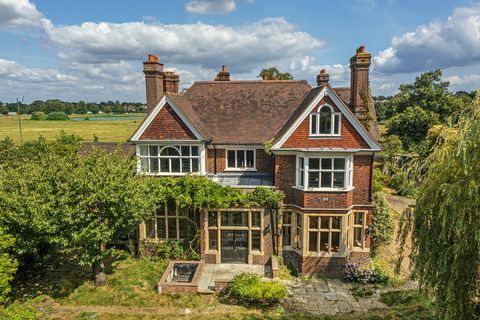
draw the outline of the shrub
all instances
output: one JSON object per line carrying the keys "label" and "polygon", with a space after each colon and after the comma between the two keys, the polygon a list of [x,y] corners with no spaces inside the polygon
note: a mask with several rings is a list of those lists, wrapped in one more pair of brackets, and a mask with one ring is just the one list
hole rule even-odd
{"label": "shrub", "polygon": [[388,268],[384,262],[376,259],[372,264],[371,267],[365,267],[361,268],[358,263],[347,263],[345,270],[344,280],[348,282],[358,282],[362,284],[388,284],[396,280],[396,279],[392,272]]}
{"label": "shrub", "polygon": [[397,171],[393,178],[392,183],[393,186],[397,192],[397,194],[401,196],[412,197],[414,196],[416,192],[413,181],[411,181],[407,171],[403,170],[398,170],[400,171]]}
{"label": "shrub", "polygon": [[37,120],[41,121],[42,120],[46,120],[46,116],[44,112],[38,111],[33,113],[32,112],[31,119],[32,120]]}
{"label": "shrub", "polygon": [[61,112],[50,112],[52,113],[48,113],[46,117],[46,120],[63,121],[69,120],[69,117],[65,114],[67,113]]}
{"label": "shrub", "polygon": [[394,232],[395,224],[391,214],[389,205],[384,196],[381,192],[376,192],[373,196],[373,218],[372,222],[371,243],[371,255],[375,256],[381,244],[388,244],[391,240]]}
{"label": "shrub", "polygon": [[139,244],[139,248],[140,256],[145,257],[158,257],[164,259],[178,260],[181,259],[195,259],[198,257],[194,257],[188,254],[184,248],[184,244],[179,241],[163,241],[159,242],[151,241],[145,241]]}
{"label": "shrub", "polygon": [[276,281],[262,281],[260,275],[252,273],[242,273],[234,277],[229,289],[229,297],[233,299],[238,303],[242,305],[267,304],[272,304],[277,303],[286,296],[287,293],[285,285]]}
{"label": "shrub", "polygon": [[391,179],[389,175],[383,173],[379,168],[375,168],[374,170],[373,183],[373,189],[374,193],[377,192],[382,191],[384,187],[389,186],[390,182],[391,184]]}

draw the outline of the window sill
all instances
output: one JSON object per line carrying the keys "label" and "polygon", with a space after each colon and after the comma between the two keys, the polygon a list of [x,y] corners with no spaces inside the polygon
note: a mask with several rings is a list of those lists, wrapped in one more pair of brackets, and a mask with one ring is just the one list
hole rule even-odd
{"label": "window sill", "polygon": [[218,254],[218,250],[207,250],[206,249],[205,254]]}
{"label": "window sill", "polygon": [[292,187],[292,188],[306,192],[317,192],[336,193],[340,193],[352,191],[352,190],[356,188],[354,186],[343,189],[329,188],[309,188],[305,189],[301,187],[295,186]]}
{"label": "window sill", "polygon": [[352,247],[354,248],[350,249],[350,252],[362,252],[360,253],[370,252],[370,248],[364,248]]}
{"label": "window sill", "polygon": [[199,176],[204,174],[199,172],[180,173],[147,173],[142,171],[138,171],[137,174],[141,174],[147,176],[179,176],[192,175]]}
{"label": "window sill", "polygon": [[314,135],[310,134],[308,138],[311,139],[341,139],[341,135]]}
{"label": "window sill", "polygon": [[228,172],[255,172],[258,170],[255,168],[227,168],[223,171]]}
{"label": "window sill", "polygon": [[254,255],[263,255],[263,253],[261,251],[257,250],[251,250],[251,254]]}
{"label": "window sill", "polygon": [[342,258],[347,256],[347,253],[337,252],[330,253],[326,252],[307,252],[306,257],[323,257],[327,258],[334,257]]}

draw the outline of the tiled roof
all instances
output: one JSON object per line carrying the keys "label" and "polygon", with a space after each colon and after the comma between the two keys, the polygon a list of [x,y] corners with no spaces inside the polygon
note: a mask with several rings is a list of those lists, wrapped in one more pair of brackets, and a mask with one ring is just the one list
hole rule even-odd
{"label": "tiled roof", "polygon": [[196,82],[187,90],[178,95],[169,94],[169,96],[188,118],[199,132],[207,139],[212,138],[215,144],[261,144],[273,138],[279,131],[311,90],[311,86],[305,81],[295,81],[202,81]]}
{"label": "tiled roof", "polygon": [[350,87],[334,87],[336,88],[332,88],[341,100],[347,105],[351,104],[350,103]]}

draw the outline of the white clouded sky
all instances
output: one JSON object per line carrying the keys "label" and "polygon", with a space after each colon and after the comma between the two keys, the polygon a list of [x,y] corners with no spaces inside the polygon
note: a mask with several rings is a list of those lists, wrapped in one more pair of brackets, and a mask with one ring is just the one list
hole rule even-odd
{"label": "white clouded sky", "polygon": [[[275,65],[299,78],[306,79],[313,84],[319,71],[324,68],[330,73],[330,81],[335,85],[348,85],[350,73],[348,59],[359,44],[372,44],[366,48],[375,55],[371,76],[372,91],[377,94],[393,94],[400,83],[412,81],[416,74],[436,67],[445,68],[445,78],[452,83],[452,89],[472,90],[480,85],[480,76],[477,72],[480,61],[480,7],[475,5],[445,7],[434,16],[410,14],[420,23],[406,27],[396,23],[403,13],[399,12],[398,17],[384,13],[380,21],[391,20],[390,25],[380,24],[378,15],[367,21],[357,22],[351,19],[335,25],[309,2],[298,1],[298,17],[281,1],[277,7],[269,7],[262,1],[210,0],[179,1],[175,5],[165,1],[161,10],[152,11],[140,2],[135,7],[127,8],[120,3],[115,11],[108,14],[109,3],[103,3],[95,13],[86,10],[95,6],[93,2],[71,2],[71,11],[47,1],[12,0],[0,0],[0,41],[6,45],[0,51],[0,101],[13,101],[15,96],[25,95],[27,101],[56,97],[67,100],[131,100],[144,101],[144,88],[141,64],[149,52],[158,54],[160,61],[180,74],[182,87],[189,86],[194,80],[213,79],[222,63],[227,65],[234,79],[254,79],[262,67]],[[383,6],[395,6],[395,0],[386,5],[376,0],[355,1],[353,5],[343,0],[328,6],[331,12],[346,10],[353,17],[364,20],[373,10],[381,14]],[[343,39],[350,29],[357,40]],[[373,25],[361,31],[361,23]],[[420,10],[406,1],[411,10]],[[389,36],[384,29],[392,31]]]}

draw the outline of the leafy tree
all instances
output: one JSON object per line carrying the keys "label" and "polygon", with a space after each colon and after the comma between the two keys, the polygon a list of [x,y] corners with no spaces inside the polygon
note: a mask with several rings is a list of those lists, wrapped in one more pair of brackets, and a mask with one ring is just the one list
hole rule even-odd
{"label": "leafy tree", "polygon": [[9,111],[7,107],[2,105],[1,107],[0,105],[0,114],[7,115]]}
{"label": "leafy tree", "polygon": [[10,283],[13,279],[13,277],[17,270],[18,266],[18,261],[12,257],[10,253],[14,249],[15,239],[10,235],[6,234],[0,226],[0,303],[3,303],[11,289]]}
{"label": "leafy tree", "polygon": [[377,120],[377,121],[381,121],[390,119],[395,113],[395,108],[391,101],[393,97],[376,96],[378,97],[373,97],[374,101]]}
{"label": "leafy tree", "polygon": [[265,68],[259,73],[258,77],[263,79],[264,75],[269,80],[293,80],[293,76],[291,74],[287,72],[283,73],[278,70],[279,69],[275,67],[271,67],[269,68]]}
{"label": "leafy tree", "polygon": [[409,107],[403,112],[396,115],[389,120],[387,134],[390,135],[397,135],[406,149],[415,149],[425,138],[430,128],[434,125],[439,123],[439,117],[435,112],[426,110],[418,106]]}
{"label": "leafy tree", "polygon": [[56,112],[52,112],[48,114],[47,113],[46,120],[59,121],[64,121],[69,120],[69,118],[65,112],[61,112],[60,111]]}
{"label": "leafy tree", "polygon": [[46,116],[44,112],[40,111],[35,111],[37,112],[33,112],[30,119],[33,120],[46,120],[47,117]]}
{"label": "leafy tree", "polygon": [[58,99],[49,99],[51,100],[47,100],[44,102],[45,106],[45,111],[46,113],[57,112],[65,112],[65,103]]}
{"label": "leafy tree", "polygon": [[379,192],[375,192],[373,196],[373,217],[372,221],[371,242],[371,254],[376,256],[378,249],[381,244],[388,244],[392,239],[395,226],[390,210],[388,203],[383,193]]}
{"label": "leafy tree", "polygon": [[480,291],[480,174],[480,105],[480,98],[478,93],[476,99],[466,110],[460,120],[458,133],[445,137],[445,141],[434,149],[425,161],[423,169],[423,183],[419,191],[413,216],[413,237],[414,274],[419,280],[421,285],[434,296],[439,319],[474,319],[475,300]]}
{"label": "leafy tree", "polygon": [[396,156],[403,151],[403,145],[401,141],[398,137],[398,136],[392,134],[388,136],[382,144],[383,149],[382,154],[383,159],[385,164],[388,168],[392,170],[395,166],[395,164]]}
{"label": "leafy tree", "polygon": [[112,108],[110,106],[106,106],[104,109],[104,112],[108,114],[112,113]]}
{"label": "leafy tree", "polygon": [[447,118],[455,111],[463,108],[463,103],[461,99],[448,93],[449,82],[441,80],[442,73],[440,69],[426,72],[417,77],[413,84],[402,84],[399,89],[399,93],[392,98],[392,103],[397,113],[405,112],[409,108],[417,106],[424,110],[433,112],[437,114],[442,122],[446,122]]}

